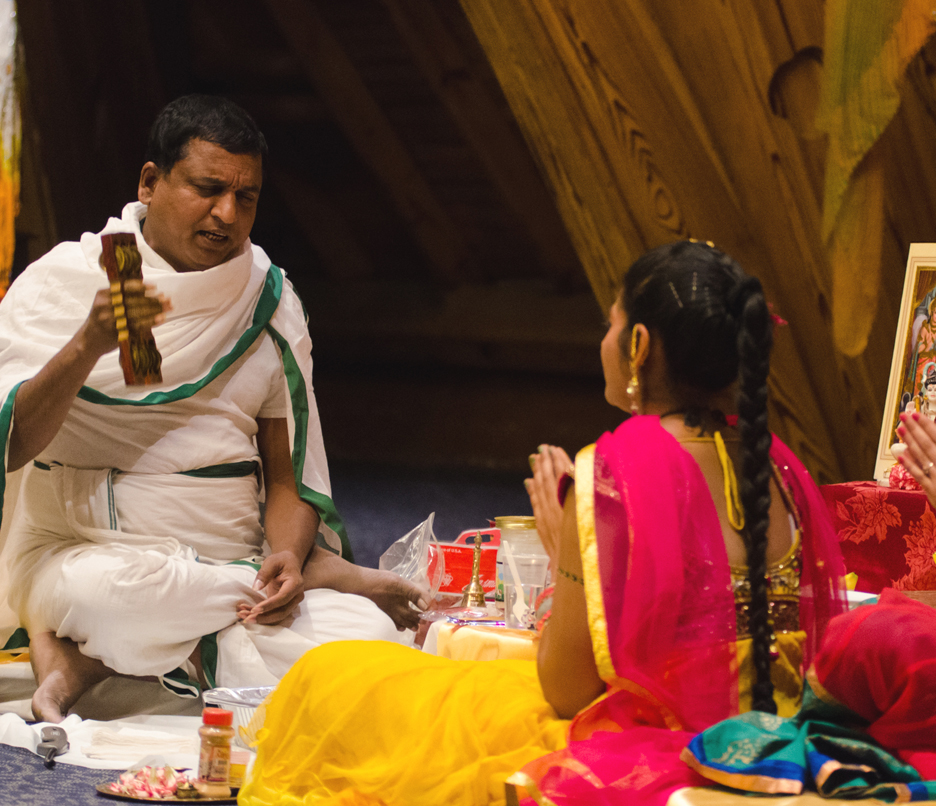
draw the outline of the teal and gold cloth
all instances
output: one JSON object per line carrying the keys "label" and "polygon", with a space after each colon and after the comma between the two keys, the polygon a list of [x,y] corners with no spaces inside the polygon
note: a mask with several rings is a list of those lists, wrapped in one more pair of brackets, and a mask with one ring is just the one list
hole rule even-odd
{"label": "teal and gold cloth", "polygon": [[802,710],[795,718],[785,719],[763,712],[753,711],[725,721],[696,736],[683,752],[683,759],[701,774],[717,783],[746,791],[776,794],[798,794],[805,790],[816,790],[822,797],[847,799],[874,798],[887,802],[902,802],[936,800],[936,782],[924,782],[913,767],[900,761],[872,740],[860,728],[861,718],[840,705],[824,702],[815,695],[807,682]]}
{"label": "teal and gold cloth", "polygon": [[861,607],[832,621],[814,665],[808,671],[801,711],[789,720],[761,712],[751,712],[725,720],[695,736],[680,756],[689,766],[713,782],[745,791],[775,794],[796,794],[812,789],[824,797],[849,799],[872,798],[887,802],[936,801],[936,779],[936,762],[936,690],[936,611],[888,588],[876,604]]}

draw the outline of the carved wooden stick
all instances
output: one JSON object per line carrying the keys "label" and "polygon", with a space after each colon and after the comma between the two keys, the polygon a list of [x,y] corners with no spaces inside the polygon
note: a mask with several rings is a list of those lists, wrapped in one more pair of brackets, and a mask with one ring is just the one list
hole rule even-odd
{"label": "carved wooden stick", "polygon": [[101,266],[107,273],[118,334],[121,367],[128,387],[161,383],[161,356],[156,346],[155,340],[149,327],[138,329],[128,327],[124,295],[124,285],[127,280],[142,280],[142,260],[133,233],[114,233],[101,236],[103,250],[100,260]]}

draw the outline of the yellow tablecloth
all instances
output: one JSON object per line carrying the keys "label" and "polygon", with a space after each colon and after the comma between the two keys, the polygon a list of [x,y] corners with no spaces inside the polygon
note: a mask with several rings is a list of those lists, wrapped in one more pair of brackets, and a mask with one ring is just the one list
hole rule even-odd
{"label": "yellow tablecloth", "polygon": [[535,660],[538,646],[538,635],[530,630],[509,629],[504,627],[472,626],[457,626],[446,621],[438,621],[433,624],[428,633],[424,646],[424,651],[455,660],[484,660],[507,659]]}

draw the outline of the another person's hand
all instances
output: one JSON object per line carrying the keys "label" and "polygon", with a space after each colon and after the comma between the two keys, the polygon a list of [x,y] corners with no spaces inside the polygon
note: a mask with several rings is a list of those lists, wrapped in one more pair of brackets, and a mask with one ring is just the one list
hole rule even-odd
{"label": "another person's hand", "polygon": [[[153,285],[137,280],[130,280],[125,283],[123,299],[123,306],[128,329],[137,330],[154,327],[164,321],[166,312],[171,310],[171,303],[165,295],[157,293]],[[117,339],[116,318],[109,288],[104,288],[97,292],[87,319],[83,327],[84,342],[92,352],[98,355],[103,355],[117,347]]]}
{"label": "another person's hand", "polygon": [[539,535],[545,549],[550,558],[553,577],[558,556],[563,510],[558,498],[558,490],[560,479],[573,465],[568,455],[562,448],[548,445],[541,445],[538,453],[531,455],[530,460],[534,478],[525,480],[525,486],[531,502]]}
{"label": "another person's hand", "polygon": [[281,551],[267,557],[264,561],[254,583],[254,589],[265,593],[265,598],[252,606],[248,603],[242,602],[238,603],[237,616],[242,622],[269,625],[278,625],[293,617],[304,596],[304,588],[300,563],[291,551]]}
{"label": "another person's hand", "polygon": [[936,422],[918,412],[900,414],[901,424],[897,433],[905,440],[907,448],[898,458],[899,462],[904,465],[926,494],[930,504],[936,508]]}
{"label": "another person's hand", "polygon": [[[425,611],[428,607],[428,592],[397,574],[390,571],[365,568],[361,568],[363,587],[360,593],[373,601],[392,619],[398,630],[402,631],[408,629],[417,630],[420,624],[419,611]],[[415,611],[411,605],[415,605],[419,609]]]}

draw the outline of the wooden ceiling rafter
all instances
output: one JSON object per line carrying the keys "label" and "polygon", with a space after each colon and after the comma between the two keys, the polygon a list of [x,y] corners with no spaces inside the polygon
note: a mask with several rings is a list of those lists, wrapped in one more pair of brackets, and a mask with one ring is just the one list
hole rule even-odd
{"label": "wooden ceiling rafter", "polygon": [[[539,160],[556,195],[556,203],[564,220],[579,222],[580,227],[566,225],[570,238],[588,274],[600,306],[606,310],[614,300],[614,290],[620,278],[621,255],[639,255],[648,245],[637,219],[619,192],[605,152],[592,129],[572,122],[583,118],[578,109],[570,110],[563,74],[546,69],[547,64],[560,64],[561,58],[539,21],[527,6],[512,2],[496,9],[484,0],[461,0],[462,8],[487,54],[528,142],[535,148],[540,143]],[[514,45],[511,31],[526,31],[533,42],[523,53],[525,57],[536,53],[540,70],[534,74],[512,51]],[[576,165],[580,172],[573,177],[569,166],[556,156],[566,150],[580,155]],[[535,91],[532,85],[541,80]]]}
{"label": "wooden ceiling rafter", "polygon": [[507,109],[494,98],[476,73],[461,45],[433,4],[424,0],[381,0],[415,62],[479,158],[502,197],[534,240],[547,270],[558,278],[580,269],[578,259],[568,240],[563,223],[550,196],[544,188],[538,169],[514,120]]}
{"label": "wooden ceiling rafter", "polygon": [[315,3],[308,0],[267,0],[267,5],[282,34],[322,99],[362,159],[380,180],[398,212],[410,228],[416,241],[427,255],[440,281],[453,284],[473,274],[469,252],[460,233],[423,177],[409,152],[397,135],[367,88],[353,64],[319,12]]}
{"label": "wooden ceiling rafter", "polygon": [[[551,174],[564,215],[598,297],[610,295],[609,264],[643,251],[623,249],[618,244],[659,243],[689,234],[712,238],[764,276],[765,286],[792,316],[797,300],[815,297],[806,290],[823,279],[818,237],[811,228],[819,209],[809,194],[798,144],[766,107],[765,95],[773,70],[766,64],[755,65],[762,81],[742,70],[741,81],[725,82],[740,60],[764,53],[759,38],[748,44],[739,32],[738,15],[723,8],[699,21],[699,35],[673,22],[680,13],[673,3],[659,9],[652,1],[594,5],[583,0],[525,0],[504,6],[492,0],[462,0],[462,5],[489,56],[517,116],[544,163],[556,168]],[[776,424],[780,435],[795,443],[808,435],[807,447],[820,478],[860,477],[859,456],[845,448],[849,439],[868,449],[867,431],[850,430],[850,418],[827,415],[842,408],[841,391],[850,379],[856,400],[847,409],[870,408],[865,377],[836,358],[822,320],[814,316],[797,318],[795,338],[779,338],[774,385],[783,384],[787,404]],[[687,66],[706,58],[713,77],[708,88]],[[707,53],[705,42],[727,39],[731,45],[716,55]],[[784,277],[785,267],[804,265],[812,269]],[[628,49],[616,46],[638,30]],[[597,190],[594,176],[599,170],[606,180]],[[777,215],[778,194],[787,203]],[[745,183],[737,180],[742,176],[757,177]],[[596,217],[608,223],[596,229]],[[647,203],[663,198],[665,205]]]}
{"label": "wooden ceiling rafter", "polygon": [[[87,219],[87,209],[107,208],[111,216],[120,210],[118,205],[134,199],[146,140],[145,133],[152,114],[151,106],[162,94],[141,6],[119,0],[104,0],[95,4],[22,3],[18,9],[19,30],[25,56],[26,91],[34,125],[39,127],[43,137],[27,136],[28,145],[42,151],[29,156],[45,175],[50,198],[56,210],[56,222],[48,229],[60,237],[76,238],[86,229],[99,228],[104,221]],[[111,43],[94,34],[104,30],[119,30],[122,34]],[[104,161],[116,171],[102,172],[98,166]],[[122,70],[111,69],[112,64],[121,64]]]}
{"label": "wooden ceiling rafter", "polygon": [[353,282],[372,278],[376,273],[373,263],[361,247],[350,225],[328,198],[311,183],[303,182],[287,170],[272,170],[269,179],[305,237],[315,248],[333,278],[342,282]]}

